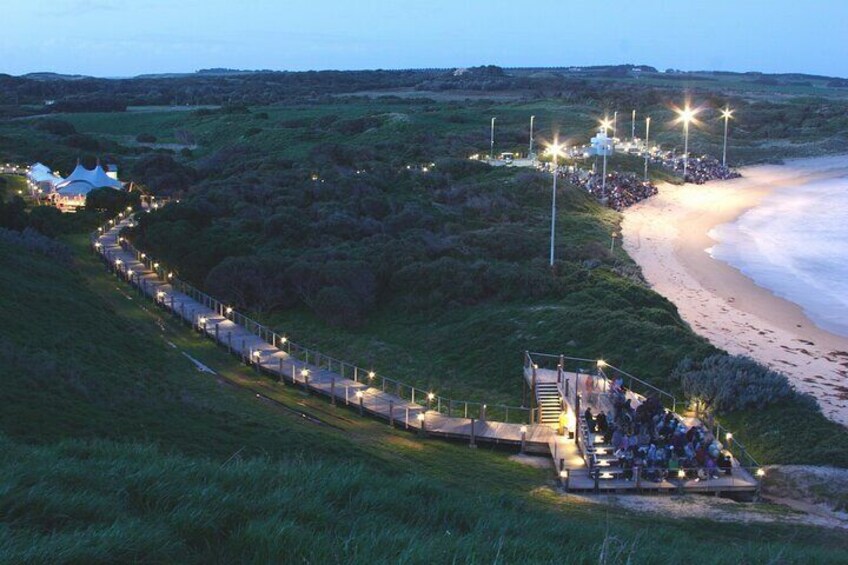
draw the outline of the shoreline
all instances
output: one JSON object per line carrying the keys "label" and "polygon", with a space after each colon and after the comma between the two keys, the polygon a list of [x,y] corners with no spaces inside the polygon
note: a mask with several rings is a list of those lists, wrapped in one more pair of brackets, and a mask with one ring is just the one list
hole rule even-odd
{"label": "shoreline", "polygon": [[696,185],[659,185],[659,194],[635,205],[623,212],[622,231],[624,249],[639,265],[650,286],[675,304],[681,316],[695,332],[731,354],[747,355],[772,368],[786,373],[795,388],[816,397],[826,417],[848,427],[848,338],[819,328],[806,315],[801,307],[760,286],[736,268],[711,256],[707,251],[716,243],[708,234],[712,228],[735,220],[776,190],[798,186],[812,181],[848,175],[848,155],[789,160],[783,165],[763,165],[744,168],[742,178]]}

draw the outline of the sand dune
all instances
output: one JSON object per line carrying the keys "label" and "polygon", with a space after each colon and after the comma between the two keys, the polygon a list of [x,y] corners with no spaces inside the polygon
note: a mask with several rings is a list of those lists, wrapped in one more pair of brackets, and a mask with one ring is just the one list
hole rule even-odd
{"label": "sand dune", "polygon": [[791,161],[784,165],[750,167],[742,170],[743,178],[697,185],[661,185],[658,195],[626,210],[622,227],[625,249],[641,267],[645,277],[655,290],[676,303],[681,315],[696,332],[730,353],[747,355],[787,374],[797,389],[812,394],[819,402],[825,415],[848,427],[848,338],[822,330],[809,320],[800,307],[773,294],[724,262],[712,258],[706,250],[716,243],[707,235],[711,228],[734,220],[777,188],[788,188],[816,180],[848,175],[848,155]]}

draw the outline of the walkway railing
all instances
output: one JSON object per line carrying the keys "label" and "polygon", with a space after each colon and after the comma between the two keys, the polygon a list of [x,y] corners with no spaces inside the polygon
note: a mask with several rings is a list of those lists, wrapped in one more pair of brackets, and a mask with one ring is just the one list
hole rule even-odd
{"label": "walkway railing", "polygon": [[[242,327],[265,342],[289,354],[302,362],[327,369],[340,375],[396,395],[401,398],[448,416],[522,424],[531,422],[531,408],[502,404],[489,404],[477,401],[452,399],[382,375],[371,369],[365,369],[354,364],[338,359],[292,341],[288,335],[278,332],[243,314],[226,304],[180,279],[168,268],[143,252],[138,251],[127,240],[122,240],[121,245],[125,250],[134,254],[139,261],[155,272],[160,279],[170,284],[173,288]],[[130,210],[123,212],[93,232],[90,237],[93,246],[99,237],[131,216]]]}

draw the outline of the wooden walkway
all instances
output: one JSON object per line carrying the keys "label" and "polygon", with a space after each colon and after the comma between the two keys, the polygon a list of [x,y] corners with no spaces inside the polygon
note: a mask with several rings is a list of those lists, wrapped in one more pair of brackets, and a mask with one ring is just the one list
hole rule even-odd
{"label": "wooden walkway", "polygon": [[[308,392],[326,396],[333,405],[343,405],[362,414],[383,419],[393,426],[426,435],[464,441],[473,447],[479,442],[507,445],[525,452],[548,455],[563,484],[571,491],[610,492],[654,491],[659,492],[714,492],[740,490],[753,491],[757,482],[745,474],[706,481],[664,481],[660,483],[624,481],[617,475],[596,481],[574,436],[558,435],[556,428],[551,425],[510,423],[486,419],[484,405],[476,417],[470,417],[467,403],[462,417],[444,413],[420,402],[407,399],[391,392],[393,385],[382,379],[382,387],[370,386],[367,373],[354,370],[351,379],[342,364],[340,372],[309,362],[308,352],[305,360],[297,358],[272,336],[263,338],[263,332],[255,333],[232,319],[236,316],[218,306],[206,305],[171,284],[169,275],[161,270],[157,273],[150,260],[119,239],[119,230],[131,221],[126,218],[103,230],[93,242],[94,247],[112,271],[162,308],[236,355],[244,362],[285,384],[301,387]],[[564,373],[560,388],[568,406],[569,392],[589,382],[576,373]],[[537,382],[557,382],[557,371],[538,369],[536,373]],[[419,400],[433,400],[419,394]]]}
{"label": "wooden walkway", "polygon": [[365,414],[382,418],[392,425],[432,436],[465,440],[474,446],[478,441],[520,447],[523,443],[526,452],[547,453],[555,431],[548,426],[498,422],[486,419],[449,416],[367,384],[365,374],[354,380],[322,367],[297,359],[279,347],[268,342],[214,309],[208,307],[176,289],[168,280],[167,275],[162,278],[136,255],[136,251],[118,241],[120,228],[127,224],[127,219],[104,231],[95,241],[95,248],[113,271],[159,305],[246,362],[283,383],[302,387],[307,391],[327,396],[333,404],[348,406]]}

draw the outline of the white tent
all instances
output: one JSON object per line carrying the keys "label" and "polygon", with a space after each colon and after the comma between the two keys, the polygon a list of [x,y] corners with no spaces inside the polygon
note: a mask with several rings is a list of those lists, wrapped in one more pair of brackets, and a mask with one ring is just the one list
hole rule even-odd
{"label": "white tent", "polygon": [[30,167],[27,176],[28,180],[39,187],[48,191],[54,190],[57,185],[63,182],[62,178],[51,171],[49,167],[40,163],[36,163]]}
{"label": "white tent", "polygon": [[123,184],[119,180],[109,177],[98,161],[96,167],[90,170],[85,168],[79,161],[72,173],[62,182],[57,185],[57,191],[61,194],[86,194],[90,191],[97,188],[107,187],[119,190],[123,188]]}

